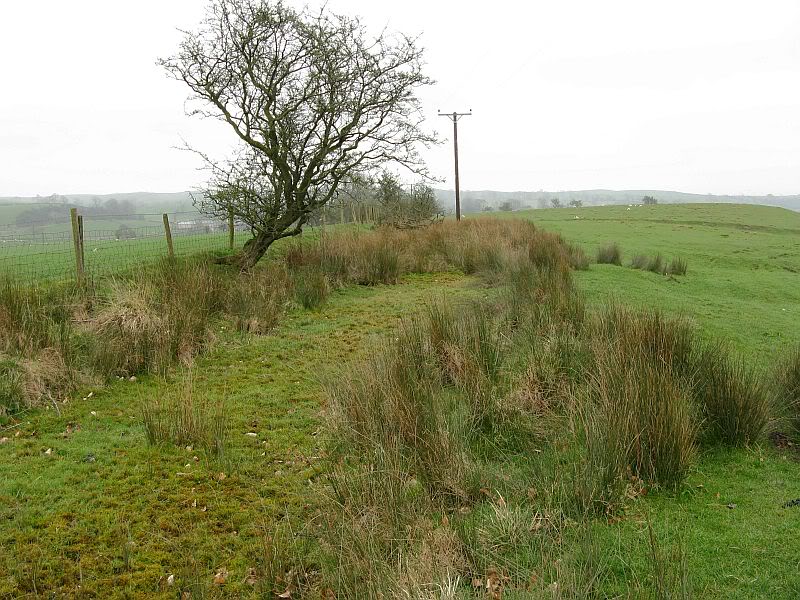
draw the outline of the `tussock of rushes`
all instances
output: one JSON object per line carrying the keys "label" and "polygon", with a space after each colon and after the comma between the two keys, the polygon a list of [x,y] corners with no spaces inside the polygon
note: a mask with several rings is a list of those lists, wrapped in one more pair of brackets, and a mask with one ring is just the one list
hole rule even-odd
{"label": "tussock of rushes", "polygon": [[566,245],[568,253],[570,266],[575,270],[589,270],[590,260],[582,248],[576,244],[572,243]]}
{"label": "tussock of rushes", "polygon": [[630,267],[634,269],[643,270],[647,267],[649,260],[647,256],[642,254],[638,254],[633,256],[631,260]]}
{"label": "tussock of rushes", "polygon": [[25,383],[24,374],[21,367],[17,361],[9,358],[0,358],[0,417],[10,413],[14,413],[20,411],[26,404]]}
{"label": "tussock of rushes", "polygon": [[464,467],[460,445],[446,429],[438,396],[442,374],[441,368],[420,321],[412,319],[404,323],[397,341],[376,349],[371,359],[348,375],[341,376],[329,383],[327,387],[335,427],[354,444],[371,454],[393,447],[402,456],[406,470],[414,474],[434,495],[460,496]]}
{"label": "tussock of rushes", "polygon": [[687,271],[687,263],[685,259],[681,258],[674,258],[668,262],[659,254],[652,257],[640,254],[633,256],[630,264],[630,268],[650,271],[658,274],[667,275],[685,275]]}
{"label": "tussock of rushes", "polygon": [[153,445],[169,443],[179,446],[191,445],[207,452],[215,458],[223,458],[228,432],[227,422],[222,401],[209,399],[206,395],[195,393],[192,375],[188,374],[180,388],[168,394],[143,398],[141,406],[142,418],[148,442]]}
{"label": "tussock of rushes", "polygon": [[647,355],[653,364],[658,364],[670,369],[677,376],[688,376],[692,368],[692,354],[695,342],[692,328],[689,322],[681,318],[669,318],[657,310],[639,312],[617,305],[612,305],[598,312],[590,322],[590,335],[592,339],[603,339],[604,343],[597,346],[597,353],[613,352],[624,353],[637,357]]}
{"label": "tussock of rushes", "polygon": [[694,392],[695,400],[704,416],[704,435],[707,441],[736,446],[743,446],[760,441],[767,432],[774,413],[775,405],[773,393],[760,374],[747,365],[742,358],[735,355],[722,345],[706,345],[698,353],[694,361]]}
{"label": "tussock of rushes", "polygon": [[787,421],[791,431],[796,436],[800,436],[800,346],[791,351],[787,356],[778,366],[774,377],[776,398],[779,410],[779,416]]}
{"label": "tussock of rushes", "polygon": [[461,223],[442,222],[423,229],[401,230],[385,227],[372,232],[348,233],[327,236],[318,242],[297,244],[286,252],[286,261],[290,268],[315,267],[322,271],[335,284],[357,283],[367,285],[395,283],[402,274],[414,272],[437,272],[456,269],[468,274],[496,275],[510,264],[521,261],[567,270],[571,267],[569,250],[559,236],[537,230],[532,223],[520,220],[472,219]]}
{"label": "tussock of rushes", "polygon": [[682,258],[673,258],[669,263],[666,270],[667,274],[680,276],[685,275],[688,269],[687,261]]}
{"label": "tussock of rushes", "polygon": [[240,274],[228,288],[225,302],[226,312],[233,318],[235,328],[241,331],[258,334],[266,334],[276,326],[285,309],[291,287],[289,276],[285,267],[278,264],[268,264],[262,268]]}
{"label": "tussock of rushes", "polygon": [[620,246],[616,243],[610,243],[598,248],[597,255],[597,264],[611,264],[619,266],[622,264],[622,252]]}
{"label": "tussock of rushes", "polygon": [[630,473],[648,483],[674,489],[686,476],[695,454],[696,427],[690,395],[673,375],[646,356],[633,357],[616,354],[600,358],[592,387],[594,409],[589,418],[598,421],[589,425],[588,446],[593,452],[590,459],[602,475],[604,486],[610,486]]}
{"label": "tussock of rushes", "polygon": [[94,363],[101,373],[128,375],[143,372],[163,373],[175,362],[189,364],[194,356],[211,338],[212,317],[223,314],[227,293],[226,282],[207,264],[198,262],[180,266],[165,263],[150,271],[141,271],[130,280],[115,282],[103,302],[103,306],[89,323],[88,328],[95,338]]}
{"label": "tussock of rushes", "polygon": [[666,268],[661,254],[657,254],[650,258],[645,268],[649,271],[658,274],[664,274]]}
{"label": "tussock of rushes", "polygon": [[301,267],[293,272],[293,281],[295,298],[300,305],[307,309],[315,309],[321,306],[327,299],[330,293],[330,286],[328,278],[325,273],[312,267]]}

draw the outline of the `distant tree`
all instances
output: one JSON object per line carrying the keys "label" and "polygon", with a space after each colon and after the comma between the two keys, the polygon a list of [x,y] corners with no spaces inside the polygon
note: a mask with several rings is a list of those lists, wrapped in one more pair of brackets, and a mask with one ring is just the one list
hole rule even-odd
{"label": "distant tree", "polygon": [[494,211],[494,207],[488,204],[483,207],[482,211],[486,212],[490,212]]}
{"label": "distant tree", "polygon": [[415,184],[410,193],[404,190],[398,178],[388,171],[384,171],[375,185],[375,196],[380,207],[379,216],[379,223],[400,228],[412,228],[430,224],[439,217],[438,204],[433,188],[424,184]]}
{"label": "distant tree", "polygon": [[561,208],[562,204],[559,198],[557,197],[553,197],[550,201],[551,206],[554,208]]}
{"label": "distant tree", "polygon": [[654,205],[658,204],[658,202],[656,198],[652,196],[646,195],[648,196],[644,196],[642,200],[642,204],[647,205]]}
{"label": "distant tree", "polygon": [[513,206],[512,201],[508,200],[506,200],[499,205],[499,210],[504,211],[511,211],[513,210]]}
{"label": "distant tree", "polygon": [[313,213],[336,198],[342,185],[355,175],[372,172],[388,163],[398,163],[419,174],[426,170],[417,150],[437,140],[422,128],[423,117],[416,91],[432,83],[423,73],[423,51],[412,37],[385,33],[372,38],[358,20],[325,10],[295,9],[279,0],[211,0],[206,19],[198,31],[186,33],[177,55],[159,61],[170,75],[187,85],[196,104],[190,114],[217,119],[229,125],[242,145],[235,157],[221,164],[202,154],[212,177],[196,204],[203,213],[217,218],[230,215],[249,226],[253,237],[246,242],[241,252],[224,260],[245,270],[256,264],[275,240],[299,234]]}
{"label": "distant tree", "polygon": [[583,206],[583,201],[578,199],[574,199],[569,202],[569,206],[576,208],[579,208]]}

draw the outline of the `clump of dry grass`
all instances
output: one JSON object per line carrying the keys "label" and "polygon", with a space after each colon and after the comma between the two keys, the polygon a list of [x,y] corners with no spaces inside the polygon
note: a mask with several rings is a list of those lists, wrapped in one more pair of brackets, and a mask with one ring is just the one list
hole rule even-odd
{"label": "clump of dry grass", "polygon": [[[93,364],[98,371],[105,374],[130,375],[144,372],[163,373],[175,363],[190,364],[194,356],[212,339],[214,321],[224,316],[236,280],[225,277],[210,264],[202,261],[191,261],[184,263],[164,262],[154,267],[139,271],[130,278],[112,282],[107,293],[99,302],[100,307],[87,323],[86,328],[93,337]],[[242,303],[236,309],[240,320],[243,316]],[[245,303],[249,298],[239,295],[240,302]]]}
{"label": "clump of dry grass", "polygon": [[459,223],[446,221],[421,229],[399,230],[385,226],[368,233],[346,233],[327,236],[317,242],[296,244],[286,252],[286,261],[291,269],[313,266],[318,268],[337,284],[355,283],[369,285],[380,283],[395,283],[401,275],[412,272],[430,272],[456,269],[467,274],[494,274],[523,259],[535,265],[570,265],[570,250],[559,236],[537,230],[532,223],[520,220],[473,219]]}
{"label": "clump of dry grass", "polygon": [[286,266],[280,264],[270,263],[260,268],[236,276],[230,284],[226,292],[225,305],[225,312],[233,321],[234,327],[239,331],[257,334],[266,334],[276,326],[285,310],[292,286]]}
{"label": "clump of dry grass", "polygon": [[111,287],[109,295],[104,299],[103,306],[90,322],[88,326],[96,341],[94,348],[94,362],[101,370],[110,374],[127,375],[147,370],[153,367],[157,370],[165,364],[164,348],[169,329],[163,313],[156,306],[153,286],[144,282],[114,282]]}

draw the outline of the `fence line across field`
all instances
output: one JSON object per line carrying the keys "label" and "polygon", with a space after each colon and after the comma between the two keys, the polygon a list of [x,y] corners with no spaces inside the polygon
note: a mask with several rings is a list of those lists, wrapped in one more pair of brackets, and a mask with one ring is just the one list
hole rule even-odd
{"label": "fence line across field", "polygon": [[[128,225],[137,215],[81,215],[75,207],[70,212],[70,219],[61,225],[71,227],[71,231],[10,232],[0,231],[0,277],[26,283],[72,279],[80,282],[109,275],[166,257],[185,256],[205,251],[232,250],[243,245],[252,233],[247,225],[229,218],[222,220],[205,217],[196,212],[159,213],[161,219],[137,226]],[[311,216],[307,224],[311,229],[345,223],[376,223],[379,217],[377,206],[352,203],[324,207]],[[104,221],[114,219],[127,221],[115,229],[98,227]]]}

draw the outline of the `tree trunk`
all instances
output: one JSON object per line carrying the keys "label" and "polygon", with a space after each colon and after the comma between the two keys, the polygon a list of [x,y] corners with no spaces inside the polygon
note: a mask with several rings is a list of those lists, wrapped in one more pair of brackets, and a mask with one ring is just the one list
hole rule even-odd
{"label": "tree trunk", "polygon": [[276,238],[264,233],[259,233],[245,243],[241,251],[236,254],[221,258],[218,262],[235,266],[242,271],[247,271],[254,267],[264,255]]}

